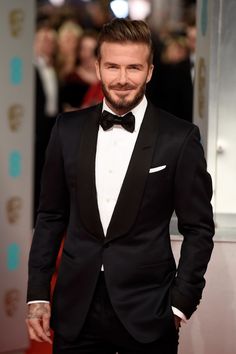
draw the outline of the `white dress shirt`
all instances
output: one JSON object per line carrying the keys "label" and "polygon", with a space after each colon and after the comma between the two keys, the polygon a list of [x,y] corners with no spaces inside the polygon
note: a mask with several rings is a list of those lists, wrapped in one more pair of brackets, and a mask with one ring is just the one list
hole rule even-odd
{"label": "white dress shirt", "polygon": [[[135,117],[135,129],[133,133],[131,133],[126,130],[120,125],[115,125],[111,128],[105,131],[99,125],[97,144],[95,167],[95,172],[97,196],[98,207],[101,221],[105,236],[120,192],[123,181],[125,177],[138,135],[144,116],[147,106],[147,100],[145,96],[142,100],[132,111]],[[187,320],[184,314],[172,306],[173,313],[182,319]],[[103,99],[103,109],[111,113],[116,114],[109,108]]]}
{"label": "white dress shirt", "polygon": [[[97,198],[99,213],[105,236],[107,231],[112,215],[115,206],[119,195],[122,184],[126,174],[131,157],[137,138],[147,105],[147,101],[145,97],[132,111],[135,117],[135,129],[133,133],[131,133],[126,130],[120,125],[115,125],[108,130],[104,131],[102,127],[99,127],[97,143],[97,147],[95,167]],[[104,99],[103,104],[103,109],[114,114],[115,114],[107,105]]]}
{"label": "white dress shirt", "polygon": [[35,63],[38,69],[40,77],[41,77],[43,87],[45,95],[45,111],[44,113],[49,117],[55,117],[58,113],[58,82],[56,72],[53,66],[47,64],[44,58],[40,57],[36,58]]}

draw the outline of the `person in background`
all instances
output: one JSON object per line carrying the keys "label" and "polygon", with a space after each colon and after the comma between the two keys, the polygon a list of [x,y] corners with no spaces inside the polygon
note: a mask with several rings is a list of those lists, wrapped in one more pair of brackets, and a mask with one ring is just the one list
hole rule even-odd
{"label": "person in background", "polygon": [[[29,258],[28,303],[27,325],[31,339],[50,342],[49,322],[54,330],[53,354],[60,354],[135,354],[177,354],[180,322],[189,319],[199,304],[205,284],[204,276],[213,248],[214,223],[211,204],[212,188],[211,178],[207,171],[199,130],[195,125],[175,117],[155,107],[145,97],[146,84],[150,81],[153,69],[153,54],[150,30],[145,22],[115,19],[103,27],[98,42],[98,59],[96,63],[96,70],[105,97],[101,104],[78,111],[64,113],[58,118],[49,143],[43,177],[39,211]],[[175,209],[179,230],[183,237],[180,259],[177,267],[172,253],[169,230],[171,217]],[[66,236],[56,286],[50,303],[50,284],[62,238],[66,231]]]}
{"label": "person in background", "polygon": [[53,125],[60,110],[59,85],[57,74],[55,68],[55,60],[57,49],[57,34],[55,30],[47,26],[43,26],[36,31],[34,45],[34,56],[35,78],[35,157],[34,180],[34,221],[35,219],[39,200],[40,188],[40,184],[42,169],[44,164],[46,147],[48,143]]}
{"label": "person in background", "polygon": [[162,50],[159,57],[159,61],[154,63],[155,68],[152,79],[147,89],[147,96],[153,104],[173,114],[178,117],[187,121],[192,122],[193,110],[193,84],[191,76],[189,53],[185,34],[179,33],[170,33],[163,42]]}
{"label": "person in background", "polygon": [[85,96],[91,88],[101,91],[100,85],[96,74],[95,65],[96,58],[97,36],[96,32],[91,31],[87,31],[83,33],[80,39],[78,47],[78,51],[77,64],[74,70],[70,74],[65,77],[64,83],[61,88],[61,94],[64,110],[72,110],[80,108],[84,103]]}
{"label": "person in background", "polygon": [[101,102],[104,96],[102,90],[101,83],[98,81],[90,86],[85,94],[80,108],[86,108],[92,106]]}
{"label": "person in background", "polygon": [[157,106],[175,115],[180,118],[190,122],[193,122],[193,104],[194,82],[194,72],[196,41],[196,5],[194,4],[186,7],[183,18],[183,23],[179,24],[179,28],[174,31],[166,30],[160,33],[162,46],[159,46],[154,57],[154,70],[152,78],[147,88],[147,97]]}
{"label": "person in background", "polygon": [[67,21],[62,24],[58,30],[58,51],[56,65],[58,73],[59,80],[63,83],[65,77],[75,70],[76,65],[77,61],[77,56],[79,40],[84,30],[76,23],[72,21]]}
{"label": "person in background", "polygon": [[195,22],[193,23],[189,23],[186,28],[186,41],[189,54],[189,58],[191,75],[192,80],[194,83],[195,71],[195,66],[196,48],[197,30]]}

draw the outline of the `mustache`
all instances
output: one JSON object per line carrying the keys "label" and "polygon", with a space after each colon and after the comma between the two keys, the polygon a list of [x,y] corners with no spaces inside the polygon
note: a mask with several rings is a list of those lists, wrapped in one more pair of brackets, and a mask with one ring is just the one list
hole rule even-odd
{"label": "mustache", "polygon": [[130,84],[123,84],[125,85],[119,84],[115,84],[117,85],[111,85],[110,84],[109,89],[120,90],[128,90],[135,89],[135,86],[134,86]]}

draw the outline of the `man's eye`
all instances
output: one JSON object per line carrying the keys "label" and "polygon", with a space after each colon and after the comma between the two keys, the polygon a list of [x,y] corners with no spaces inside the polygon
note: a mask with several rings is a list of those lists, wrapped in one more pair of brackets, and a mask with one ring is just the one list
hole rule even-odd
{"label": "man's eye", "polygon": [[130,67],[129,70],[135,71],[139,71],[141,69],[139,67],[133,66],[135,67]]}

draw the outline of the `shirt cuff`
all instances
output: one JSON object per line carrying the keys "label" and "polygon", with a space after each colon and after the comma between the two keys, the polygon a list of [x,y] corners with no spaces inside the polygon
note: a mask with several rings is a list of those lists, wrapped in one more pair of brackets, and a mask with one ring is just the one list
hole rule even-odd
{"label": "shirt cuff", "polygon": [[187,321],[187,319],[185,315],[178,309],[172,306],[172,310],[174,314],[175,315],[179,317],[180,319],[181,317],[181,319],[185,324]]}
{"label": "shirt cuff", "polygon": [[49,301],[43,300],[34,300],[36,301],[31,301],[27,302],[27,306],[28,305],[36,303],[51,303]]}

